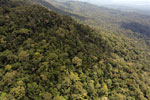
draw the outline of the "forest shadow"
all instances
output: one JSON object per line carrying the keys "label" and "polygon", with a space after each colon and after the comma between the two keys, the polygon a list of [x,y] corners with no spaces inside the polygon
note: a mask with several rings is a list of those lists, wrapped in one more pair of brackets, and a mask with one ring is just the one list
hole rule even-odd
{"label": "forest shadow", "polygon": [[149,25],[145,25],[137,22],[121,22],[121,27],[125,29],[128,29],[134,32],[137,32],[143,35],[150,36],[150,26]]}

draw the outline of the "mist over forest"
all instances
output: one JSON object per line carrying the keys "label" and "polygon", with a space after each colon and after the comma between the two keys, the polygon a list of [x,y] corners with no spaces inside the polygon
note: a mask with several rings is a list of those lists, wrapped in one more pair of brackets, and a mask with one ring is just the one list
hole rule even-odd
{"label": "mist over forest", "polygon": [[100,6],[103,6],[109,8],[123,11],[130,12],[136,12],[141,14],[150,15],[149,12],[150,14],[150,0],[68,0],[71,1],[79,1],[86,2]]}

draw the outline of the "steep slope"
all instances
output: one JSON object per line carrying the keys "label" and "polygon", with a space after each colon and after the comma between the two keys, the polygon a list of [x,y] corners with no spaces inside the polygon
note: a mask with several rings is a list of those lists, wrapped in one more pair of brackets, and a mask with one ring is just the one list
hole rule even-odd
{"label": "steep slope", "polygon": [[[62,16],[56,13],[38,5],[31,5],[27,4],[22,1],[18,0],[10,1],[1,0],[0,5],[0,15],[0,99],[3,100],[109,100],[150,100],[150,80],[148,80],[149,76],[149,67],[145,59],[145,55],[148,54],[144,52],[135,45],[137,43],[131,43],[128,39],[111,35],[112,36],[108,36],[102,31],[97,33],[89,27],[78,23],[71,18],[66,16]],[[16,6],[12,6],[13,3]]]}
{"label": "steep slope", "polygon": [[75,1],[59,2],[55,0],[45,0],[47,1],[51,4],[52,4],[56,7],[65,11],[76,14],[83,16],[84,16],[88,19],[86,19],[82,21],[80,20],[79,22],[93,26],[97,28],[97,29],[102,28],[106,30],[110,30],[112,33],[112,31],[115,33],[122,33],[127,36],[129,37],[136,38],[134,37],[138,38],[139,36],[142,38],[144,38],[144,40],[149,41],[149,34],[150,29],[145,27],[142,27],[143,31],[138,31],[136,32],[132,30],[133,29],[132,24],[130,25],[132,29],[128,28],[122,27],[122,24],[127,24],[129,25],[131,23],[138,23],[133,27],[136,29],[140,28],[138,24],[141,24],[139,25],[142,26],[149,26],[150,24],[150,17],[145,15],[137,14],[139,13],[129,12],[124,12],[117,10],[110,9],[103,7],[101,7],[84,2]]}
{"label": "steep slope", "polygon": [[[56,7],[50,3],[49,3],[45,0],[30,0],[32,1],[40,4],[43,5],[43,6],[48,8],[49,9],[54,11],[63,15],[66,15],[71,16],[77,18],[81,20],[83,20],[88,19],[86,17],[76,14],[63,10],[60,9]],[[52,0],[51,2],[56,3],[54,2],[57,2]]]}

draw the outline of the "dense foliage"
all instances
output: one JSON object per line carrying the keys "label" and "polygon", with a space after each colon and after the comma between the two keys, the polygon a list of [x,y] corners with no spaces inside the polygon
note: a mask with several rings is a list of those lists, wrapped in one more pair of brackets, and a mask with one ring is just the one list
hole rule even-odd
{"label": "dense foliage", "polygon": [[12,1],[1,0],[0,3],[0,13],[0,99],[3,100],[150,100],[150,91],[149,84],[150,86],[149,73],[149,68],[148,64],[145,59],[145,55],[147,54],[136,46],[136,42],[134,43],[128,41],[128,39],[116,36],[107,36],[103,31],[99,31],[101,35],[97,33],[89,27],[78,23],[71,18],[66,16],[62,16],[56,13],[38,5],[30,5],[21,1],[16,0]]}

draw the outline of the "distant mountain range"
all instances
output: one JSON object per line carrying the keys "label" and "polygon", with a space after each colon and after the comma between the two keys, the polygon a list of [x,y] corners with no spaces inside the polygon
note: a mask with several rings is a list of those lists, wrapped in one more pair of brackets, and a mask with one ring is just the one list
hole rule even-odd
{"label": "distant mountain range", "polygon": [[[102,0],[101,1],[97,0],[98,1],[94,1],[90,0],[92,1],[88,0],[53,0],[54,1],[62,2],[77,1],[84,2],[88,2],[94,4],[98,6],[103,6],[108,8],[115,9],[128,12],[136,12],[141,14],[150,15],[150,5],[148,1],[148,3],[144,2],[146,3],[141,2],[143,3],[138,3],[136,2],[132,3],[133,1],[126,3],[120,3],[116,2],[118,1],[114,2],[111,0],[106,0],[102,1]],[[52,0],[46,0],[47,1],[52,1]]]}
{"label": "distant mountain range", "polygon": [[[119,34],[120,33],[125,30],[128,30],[124,27],[122,26],[127,25],[131,26],[130,25],[130,23],[137,23],[139,25],[134,25],[134,27],[135,27],[140,30],[140,31],[140,32],[136,31],[137,33],[133,33],[134,35],[138,33],[138,34],[144,35],[145,38],[149,39],[146,35],[150,34],[149,28],[145,28],[144,26],[150,26],[150,17],[145,15],[139,14],[141,13],[135,13],[139,11],[138,10],[124,6],[118,6],[118,9],[116,4],[115,6],[109,6],[111,8],[106,7],[99,6],[85,2],[75,1],[65,0],[60,2],[60,0],[41,0],[37,0],[44,6],[45,6],[50,9],[54,10],[59,13],[71,16],[77,19],[81,23],[87,24],[95,27],[98,28],[102,27],[112,31],[113,29],[115,34],[117,32],[114,30],[117,30]],[[130,32],[126,31],[127,32],[123,32],[124,34],[131,35]],[[129,28],[127,29],[132,31],[133,28],[127,27]],[[142,28],[141,27],[137,27],[140,25],[139,24],[141,24]],[[113,9],[109,9],[112,8],[115,8]],[[135,32],[134,30],[133,32]],[[118,10],[115,10],[116,9]],[[142,30],[142,33],[141,31]]]}
{"label": "distant mountain range", "polygon": [[146,15],[150,15],[150,5],[122,5],[112,4],[109,4],[105,5],[101,5],[108,8],[124,11],[127,12],[135,12]]}

